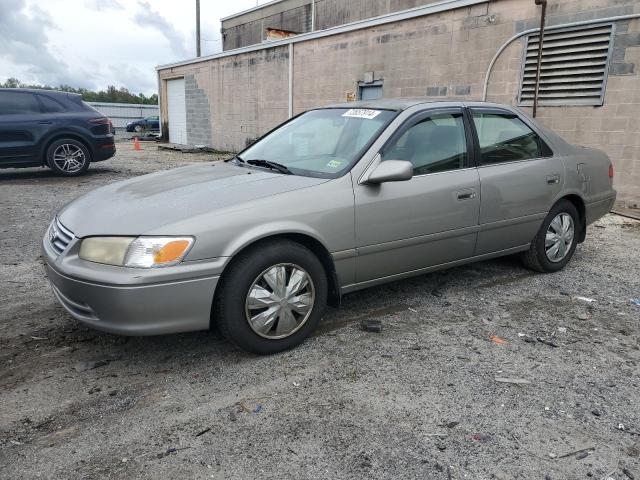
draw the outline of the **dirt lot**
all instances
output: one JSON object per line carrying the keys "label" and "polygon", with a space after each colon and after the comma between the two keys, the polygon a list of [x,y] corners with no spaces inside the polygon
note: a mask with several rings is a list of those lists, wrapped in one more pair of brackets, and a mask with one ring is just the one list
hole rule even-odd
{"label": "dirt lot", "polygon": [[[60,179],[41,169],[0,170],[0,478],[113,478],[271,478],[580,479],[640,479],[640,308],[629,301],[640,296],[640,222],[610,215],[591,228],[587,239],[565,271],[551,275],[531,274],[512,258],[485,262],[379,287],[346,296],[341,310],[329,309],[318,334],[294,351],[259,358],[240,351],[208,332],[147,338],[124,338],[92,331],[80,326],[54,302],[39,262],[39,242],[54,212],[75,196],[106,183],[191,162],[210,160],[212,156],[157,151],[154,145],[144,145],[142,154],[121,143],[118,158],[96,165],[81,179]],[[383,333],[367,333],[358,329],[361,319],[381,319]]]}

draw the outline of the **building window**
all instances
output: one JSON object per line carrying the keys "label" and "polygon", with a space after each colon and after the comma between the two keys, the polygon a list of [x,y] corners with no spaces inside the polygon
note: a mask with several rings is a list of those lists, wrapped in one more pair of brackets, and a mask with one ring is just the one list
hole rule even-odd
{"label": "building window", "polygon": [[[599,106],[603,104],[609,62],[612,46],[613,24],[601,24],[593,26],[546,31],[544,37],[538,100],[538,105],[545,106],[580,105],[594,105]],[[539,34],[532,34],[527,37],[518,100],[521,106],[531,106],[533,102],[536,76]]]}
{"label": "building window", "polygon": [[375,81],[371,83],[360,83],[358,87],[358,100],[374,100],[383,98],[383,85],[382,81]]}

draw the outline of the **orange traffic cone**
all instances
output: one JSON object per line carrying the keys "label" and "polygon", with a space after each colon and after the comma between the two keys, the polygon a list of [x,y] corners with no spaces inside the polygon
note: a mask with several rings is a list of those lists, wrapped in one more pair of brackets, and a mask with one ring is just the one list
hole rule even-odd
{"label": "orange traffic cone", "polygon": [[138,137],[134,137],[133,146],[135,151],[141,151],[141,148],[140,143]]}

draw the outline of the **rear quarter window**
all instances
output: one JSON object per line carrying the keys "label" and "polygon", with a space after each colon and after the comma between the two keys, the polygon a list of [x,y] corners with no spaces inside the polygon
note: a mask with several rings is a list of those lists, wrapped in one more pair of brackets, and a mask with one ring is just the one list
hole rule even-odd
{"label": "rear quarter window", "polygon": [[43,113],[57,113],[66,112],[67,110],[61,103],[54,99],[50,97],[42,95],[37,95],[42,105]]}
{"label": "rear quarter window", "polygon": [[102,115],[98,110],[84,101],[81,100],[80,102],[82,106],[85,110],[94,112],[99,114]]}

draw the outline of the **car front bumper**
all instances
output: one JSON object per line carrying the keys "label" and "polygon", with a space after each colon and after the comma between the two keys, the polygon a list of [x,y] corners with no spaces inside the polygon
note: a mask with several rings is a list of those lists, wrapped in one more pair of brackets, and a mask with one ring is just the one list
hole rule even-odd
{"label": "car front bumper", "polygon": [[[135,269],[96,264],[82,260],[77,256],[80,240],[74,239],[61,255],[57,255],[45,236],[42,249],[46,272],[56,298],[69,314],[82,323],[92,328],[110,333],[126,335],[155,335],[209,329],[213,297],[219,278],[219,262],[215,261],[157,269]],[[174,268],[174,272],[166,271]]]}

